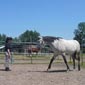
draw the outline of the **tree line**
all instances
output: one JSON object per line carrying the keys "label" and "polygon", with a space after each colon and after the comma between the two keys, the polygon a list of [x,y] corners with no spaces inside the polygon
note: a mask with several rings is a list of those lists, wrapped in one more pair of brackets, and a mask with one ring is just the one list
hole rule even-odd
{"label": "tree line", "polygon": [[[28,30],[26,30],[26,31],[22,33],[22,34],[17,37],[13,38],[14,42],[36,42],[37,41],[39,36],[40,36],[40,33],[36,31]],[[74,38],[72,39],[78,40],[81,46],[84,45],[85,47],[85,22],[80,22],[78,25],[77,29],[74,30]],[[0,34],[0,41],[5,41],[5,40],[7,36],[8,35],[2,34]]]}
{"label": "tree line", "polygon": [[14,40],[16,42],[20,41],[21,42],[37,42],[38,38],[39,38],[40,34],[39,32],[30,30],[26,30],[26,31],[22,33],[19,37],[15,37]]}
{"label": "tree line", "polygon": [[85,22],[82,22],[78,24],[78,28],[74,30],[74,36],[75,34],[74,39],[77,40],[78,40],[81,46],[84,45],[85,47]]}
{"label": "tree line", "polygon": [[[30,30],[26,30],[26,31],[22,33],[22,34],[17,37],[13,38],[13,41],[16,42],[37,42],[38,38],[39,38],[40,34],[39,32]],[[6,40],[7,35],[3,34],[0,34],[0,42],[2,42]]]}

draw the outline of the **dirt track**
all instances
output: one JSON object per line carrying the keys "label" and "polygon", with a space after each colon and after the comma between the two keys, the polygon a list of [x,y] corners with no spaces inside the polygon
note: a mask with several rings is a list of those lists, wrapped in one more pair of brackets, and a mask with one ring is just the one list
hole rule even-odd
{"label": "dirt track", "polygon": [[13,70],[9,72],[6,72],[2,69],[4,69],[3,65],[0,65],[0,85],[85,85],[85,69],[81,69],[80,73],[77,69],[75,70],[74,70],[71,68],[73,71],[66,72],[66,68],[63,64],[59,64],[55,65],[57,64],[52,65],[52,67],[50,71],[48,72],[46,72],[46,71],[48,64],[27,64],[29,65],[25,64],[27,65],[13,65],[11,69]]}

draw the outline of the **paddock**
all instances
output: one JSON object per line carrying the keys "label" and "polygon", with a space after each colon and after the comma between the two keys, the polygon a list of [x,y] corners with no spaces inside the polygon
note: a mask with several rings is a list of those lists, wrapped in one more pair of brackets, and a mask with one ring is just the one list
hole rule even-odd
{"label": "paddock", "polygon": [[3,64],[0,64],[0,85],[85,85],[85,69],[82,68],[81,71],[76,70],[78,69],[72,71],[66,72],[66,68],[65,68],[64,64],[59,63],[57,64],[53,64],[52,69],[48,72],[46,71],[48,64],[16,64],[12,65],[12,71],[8,72],[5,72],[4,69]]}
{"label": "paddock", "polygon": [[13,55],[14,61],[12,65],[11,66],[11,70],[13,71],[5,72],[4,69],[4,55],[2,54],[0,54],[0,85],[85,85],[85,68],[82,67],[80,72],[79,70],[78,72],[77,67],[77,66],[76,64],[76,68],[77,69],[73,70],[73,66],[72,63],[69,62],[70,61],[68,55],[67,57],[67,61],[68,61],[71,71],[67,72],[66,66],[62,58],[63,57],[56,58],[53,63],[52,66],[52,67],[47,73],[47,68],[51,58],[52,58],[52,54],[44,54],[40,55],[40,54],[35,56],[35,55],[30,56],[24,55],[20,54],[22,55]]}

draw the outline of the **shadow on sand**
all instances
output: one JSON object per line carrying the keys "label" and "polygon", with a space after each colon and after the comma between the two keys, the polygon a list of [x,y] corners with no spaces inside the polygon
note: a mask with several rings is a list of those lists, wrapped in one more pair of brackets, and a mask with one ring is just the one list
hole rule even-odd
{"label": "shadow on sand", "polygon": [[5,71],[5,69],[0,69],[0,71]]}
{"label": "shadow on sand", "polygon": [[[27,72],[40,72],[51,73],[60,73],[67,72],[67,70],[55,70],[43,71],[30,71],[30,70]],[[70,71],[72,71],[71,69]]]}

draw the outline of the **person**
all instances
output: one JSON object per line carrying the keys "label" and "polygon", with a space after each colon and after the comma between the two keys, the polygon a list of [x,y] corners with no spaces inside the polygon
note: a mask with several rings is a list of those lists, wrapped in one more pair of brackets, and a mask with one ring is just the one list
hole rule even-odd
{"label": "person", "polygon": [[5,43],[5,71],[11,71],[9,67],[10,62],[11,58],[12,46],[11,47],[12,39],[11,37],[7,37]]}

